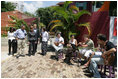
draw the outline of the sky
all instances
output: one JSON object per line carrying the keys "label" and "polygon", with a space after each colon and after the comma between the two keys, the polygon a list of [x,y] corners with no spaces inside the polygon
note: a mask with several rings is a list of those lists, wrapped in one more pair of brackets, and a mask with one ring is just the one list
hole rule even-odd
{"label": "sky", "polygon": [[35,12],[38,8],[42,8],[51,6],[55,5],[59,2],[63,2],[61,1],[25,1],[23,2],[24,6],[24,11],[23,9],[24,13],[26,11],[31,13],[35,13]]}
{"label": "sky", "polygon": [[18,3],[19,5],[19,6],[23,4],[24,5],[23,12],[27,12],[25,11],[32,13],[33,15],[38,8],[43,8],[56,5],[57,3],[62,2],[64,1],[5,1],[7,2]]}

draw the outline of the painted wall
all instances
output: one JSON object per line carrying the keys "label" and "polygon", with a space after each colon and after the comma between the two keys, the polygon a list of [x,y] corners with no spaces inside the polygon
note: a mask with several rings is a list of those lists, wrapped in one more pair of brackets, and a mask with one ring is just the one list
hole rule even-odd
{"label": "painted wall", "polygon": [[[87,15],[85,15],[81,16],[79,20],[78,19],[78,23],[90,22],[91,32],[92,33],[90,37],[94,42],[96,47],[97,45],[97,37],[96,39],[97,35],[97,34],[101,33],[106,35],[108,40],[109,40],[109,29],[110,21],[109,12],[107,11],[103,11],[101,12],[93,12],[91,16]],[[77,36],[77,38],[78,42],[83,41],[83,36],[84,34],[88,34],[88,32],[86,28],[87,27],[77,27],[78,31],[80,31],[80,35]]]}

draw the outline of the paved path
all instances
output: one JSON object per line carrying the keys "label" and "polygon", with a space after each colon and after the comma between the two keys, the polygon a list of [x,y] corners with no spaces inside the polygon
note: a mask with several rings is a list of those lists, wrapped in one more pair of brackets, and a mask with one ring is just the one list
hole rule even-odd
{"label": "paved path", "polygon": [[[1,55],[1,69],[2,67],[1,72],[1,77],[4,78],[45,78],[43,77],[48,78],[78,78],[82,77],[86,78],[88,76],[85,76],[83,71],[82,68],[77,66],[77,64],[71,65],[71,66],[66,64],[61,61],[57,61],[50,58],[52,54],[53,56],[54,54],[54,52],[48,52],[46,56],[42,56],[39,54],[40,50],[40,45],[38,45],[39,50],[38,51],[35,55],[36,56],[31,56],[19,57],[18,59],[15,57],[6,55],[8,54],[7,39],[8,38],[1,38],[2,42],[1,40],[1,52],[2,50]],[[26,51],[23,53],[27,54],[28,49],[27,49],[28,47],[26,46]]]}
{"label": "paved path", "polygon": [[77,66],[77,64],[73,65],[69,66],[71,65],[67,65],[67,64],[60,61],[57,62],[56,60],[53,60],[49,57],[54,54],[50,52],[47,52],[49,53],[45,56],[41,56],[41,55],[37,53],[35,56],[32,56],[28,57],[30,56],[21,57],[18,59],[14,58],[16,57],[11,57],[9,60],[2,62],[2,71],[1,69],[2,75],[1,73],[2,78],[45,78],[43,77],[48,78],[79,78],[77,77],[81,78],[79,77],[83,78],[82,77],[86,78],[86,76],[85,76],[83,71],[82,68]]}
{"label": "paved path", "polygon": [[[51,59],[51,56],[54,55],[54,52],[48,52],[46,56],[41,56],[40,53],[40,45],[38,45],[38,52],[34,55],[36,56],[30,56],[30,57],[26,55],[25,57],[20,57],[17,59],[16,57],[10,56],[7,55],[8,48],[7,45],[7,40],[6,38],[2,38],[2,43],[1,43],[2,45],[1,50],[2,48],[1,57],[2,55],[1,59],[2,57],[1,68],[2,68],[1,71],[1,77],[4,78],[87,78],[89,77],[84,74],[87,74],[82,71],[84,71],[83,66],[79,66],[78,63],[71,62],[75,65],[68,65],[62,61],[58,61]],[[26,45],[26,50],[25,50],[24,54],[27,54],[28,49],[27,48],[28,48]]]}

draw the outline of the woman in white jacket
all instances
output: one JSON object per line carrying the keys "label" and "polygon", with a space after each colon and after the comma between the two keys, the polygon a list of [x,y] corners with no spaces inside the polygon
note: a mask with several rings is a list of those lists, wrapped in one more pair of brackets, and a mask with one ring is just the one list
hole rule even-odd
{"label": "woman in white jacket", "polygon": [[[17,51],[15,51],[16,46],[14,46],[15,41],[14,32],[14,28],[12,27],[10,27],[10,30],[8,32],[8,39],[9,51],[8,55],[15,55],[13,54]],[[12,47],[12,52],[11,50]]]}
{"label": "woman in white jacket", "polygon": [[41,44],[42,54],[43,56],[46,55],[47,51],[47,45],[49,37],[49,35],[45,28],[42,28],[42,35],[41,33],[42,39],[42,46]]}

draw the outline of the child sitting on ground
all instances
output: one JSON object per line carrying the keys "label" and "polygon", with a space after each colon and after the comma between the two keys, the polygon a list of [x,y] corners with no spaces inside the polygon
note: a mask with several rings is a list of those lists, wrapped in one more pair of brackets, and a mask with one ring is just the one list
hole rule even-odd
{"label": "child sitting on ground", "polygon": [[100,57],[105,50],[104,49],[102,45],[98,45],[97,50],[96,52],[92,52],[92,53],[88,59],[88,61],[85,65],[84,63],[85,68],[86,66],[87,68],[91,60],[91,58],[96,57]]}

